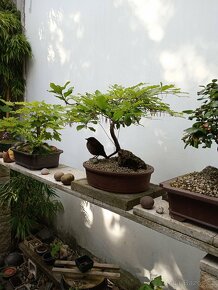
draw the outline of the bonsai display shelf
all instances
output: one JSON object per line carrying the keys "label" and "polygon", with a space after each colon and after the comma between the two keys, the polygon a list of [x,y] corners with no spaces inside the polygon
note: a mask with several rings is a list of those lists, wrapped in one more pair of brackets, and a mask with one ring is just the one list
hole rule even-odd
{"label": "bonsai display shelf", "polygon": [[162,195],[162,194],[166,192],[160,187],[154,184],[150,184],[149,188],[148,190],[144,192],[131,194],[115,193],[110,192],[101,190],[102,189],[97,189],[93,187],[88,184],[87,179],[82,179],[72,182],[71,187],[72,190],[77,191],[85,195],[100,201],[109,205],[115,207],[122,209],[126,211],[130,210],[136,205],[140,203],[140,198],[141,198],[145,196],[151,196],[154,198]]}

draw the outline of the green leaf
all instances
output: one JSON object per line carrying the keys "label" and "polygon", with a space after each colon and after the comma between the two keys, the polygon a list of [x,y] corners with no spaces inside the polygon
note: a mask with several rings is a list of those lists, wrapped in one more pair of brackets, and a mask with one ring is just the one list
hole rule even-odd
{"label": "green leaf", "polygon": [[85,125],[79,125],[76,127],[77,131],[78,131],[86,127]]}
{"label": "green leaf", "polygon": [[164,281],[163,283],[162,278],[163,277],[159,276],[155,278],[151,281],[151,285],[155,287],[164,286]]}

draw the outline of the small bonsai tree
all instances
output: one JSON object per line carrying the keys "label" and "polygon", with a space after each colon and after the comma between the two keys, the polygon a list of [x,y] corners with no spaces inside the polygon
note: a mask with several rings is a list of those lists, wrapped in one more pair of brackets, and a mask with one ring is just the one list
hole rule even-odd
{"label": "small bonsai tree", "polygon": [[216,78],[209,83],[205,86],[200,86],[204,88],[198,92],[199,97],[200,95],[199,101],[202,101],[202,105],[194,110],[188,110],[184,112],[190,115],[189,118],[191,120],[195,120],[195,123],[189,128],[185,130],[185,134],[182,140],[186,143],[185,148],[189,145],[198,148],[200,144],[204,148],[211,148],[211,145],[215,142],[217,145],[217,151],[218,149],[218,84]]}
{"label": "small bonsai tree", "polygon": [[162,96],[166,94],[179,95],[181,90],[172,85],[147,85],[140,83],[131,87],[124,87],[116,84],[110,87],[106,93],[103,93],[98,90],[93,93],[87,93],[83,95],[72,95],[74,87],[67,88],[70,82],[68,82],[63,86],[57,85],[53,83],[50,84],[51,90],[50,90],[55,96],[63,101],[68,105],[71,105],[68,111],[68,117],[69,121],[79,123],[77,130],[85,128],[95,131],[94,125],[101,123],[102,119],[109,123],[110,129],[109,129],[111,138],[115,146],[115,151],[108,156],[110,157],[118,153],[121,149],[116,133],[116,129],[120,129],[120,127],[127,127],[136,124],[138,125],[143,117],[151,117],[160,111],[172,115],[179,115],[175,111],[171,110],[169,105],[162,101]]}
{"label": "small bonsai tree", "polygon": [[25,88],[24,69],[24,63],[26,58],[31,56],[31,49],[30,45],[28,41],[23,33],[23,29],[20,14],[12,0],[1,0],[0,5],[0,96],[5,100],[10,101],[14,101],[23,100],[23,96]]}
{"label": "small bonsai tree", "polygon": [[0,130],[6,131],[10,133],[14,138],[20,138],[21,142],[17,143],[16,149],[33,154],[36,153],[47,153],[50,151],[56,150],[56,148],[45,143],[48,140],[52,140],[61,141],[61,135],[60,130],[64,128],[65,122],[65,111],[63,106],[59,105],[48,104],[43,101],[41,102],[33,101],[35,102],[17,102],[14,110],[10,112],[11,117],[1,120],[0,125]]}

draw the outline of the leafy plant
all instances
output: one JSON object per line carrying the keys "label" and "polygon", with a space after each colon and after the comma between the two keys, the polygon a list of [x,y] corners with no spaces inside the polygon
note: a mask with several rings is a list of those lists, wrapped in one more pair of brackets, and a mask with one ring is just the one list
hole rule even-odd
{"label": "leafy plant", "polygon": [[30,234],[31,230],[36,224],[42,220],[46,219],[50,221],[57,213],[59,211],[63,209],[61,202],[56,199],[57,195],[53,189],[47,185],[36,180],[26,176],[22,174],[11,171],[11,175],[10,180],[0,186],[0,205],[6,205],[11,208],[11,221],[12,229],[16,238],[23,240],[26,236]]}
{"label": "leafy plant", "polygon": [[60,252],[61,246],[64,244],[60,241],[56,240],[51,244],[51,256],[54,257],[58,257],[58,256]]}
{"label": "leafy plant", "polygon": [[33,102],[20,102],[14,103],[20,107],[10,112],[11,117],[5,118],[0,122],[0,129],[8,132],[12,134],[14,138],[20,137],[25,142],[21,142],[16,148],[21,151],[32,153],[42,153],[54,150],[56,148],[48,146],[45,142],[47,140],[54,140],[61,141],[61,133],[59,132],[64,126],[65,122],[65,118],[64,107],[60,105],[47,104],[44,101],[40,102],[35,101]]}
{"label": "leafy plant", "polygon": [[159,276],[155,278],[148,283],[143,284],[139,289],[140,290],[163,290],[164,282],[163,283],[162,278],[163,277]]}
{"label": "leafy plant", "polygon": [[189,145],[198,148],[200,144],[204,148],[210,148],[214,141],[218,145],[218,84],[216,78],[209,83],[205,86],[200,86],[204,88],[198,92],[199,97],[200,95],[199,101],[202,101],[202,105],[194,110],[188,110],[184,112],[190,115],[189,118],[191,120],[195,120],[195,123],[189,128],[185,130],[185,134],[182,140],[186,143],[185,148]]}
{"label": "leafy plant", "polygon": [[173,85],[147,85],[140,83],[131,87],[124,87],[116,84],[110,87],[106,93],[103,93],[98,90],[93,93],[87,93],[84,95],[72,95],[74,87],[67,88],[70,82],[68,82],[63,86],[57,85],[53,83],[49,84],[51,88],[50,92],[54,94],[56,97],[65,102],[65,104],[70,105],[70,109],[68,111],[68,117],[69,121],[79,123],[77,130],[85,128],[95,131],[94,125],[101,123],[103,119],[109,122],[111,137],[115,146],[115,151],[109,157],[117,153],[121,148],[115,130],[120,129],[120,127],[127,127],[134,124],[138,125],[143,117],[148,117],[150,118],[158,112],[163,112],[172,115],[178,115],[175,111],[171,110],[169,105],[161,100],[164,94],[169,94],[176,95],[180,94],[180,90]]}
{"label": "leafy plant", "polygon": [[20,12],[16,8],[15,4],[10,0],[1,0],[0,7],[0,96],[5,100],[9,101],[13,101],[22,100],[25,88],[24,69],[24,63],[26,58],[31,56],[31,49],[30,45],[28,41],[23,33],[23,29],[21,21]]}

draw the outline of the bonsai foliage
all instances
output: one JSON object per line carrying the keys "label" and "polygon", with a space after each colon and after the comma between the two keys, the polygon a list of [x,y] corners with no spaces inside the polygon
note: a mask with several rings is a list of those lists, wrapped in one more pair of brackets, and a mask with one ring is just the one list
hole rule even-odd
{"label": "bonsai foliage", "polygon": [[9,180],[4,184],[0,186],[0,205],[6,205],[11,208],[11,219],[12,229],[15,236],[19,239],[24,239],[38,223],[40,223],[46,219],[47,221],[51,221],[54,216],[63,208],[61,202],[56,199],[57,195],[53,189],[47,185],[22,174],[11,171],[11,176]]}
{"label": "bonsai foliage", "polygon": [[217,79],[213,79],[211,83],[209,83],[205,86],[201,86],[204,88],[198,92],[199,97],[198,100],[203,102],[201,106],[194,110],[183,111],[191,116],[189,116],[189,120],[195,120],[195,123],[189,128],[185,130],[185,134],[182,140],[186,143],[185,148],[189,145],[198,148],[200,144],[204,148],[210,148],[214,141],[218,145],[218,88]]}
{"label": "bonsai foliage", "polygon": [[16,103],[17,108],[10,112],[11,117],[5,118],[0,122],[0,129],[11,133],[14,138],[21,138],[22,142],[16,148],[22,151],[32,153],[40,153],[47,152],[56,148],[48,146],[44,141],[51,140],[61,141],[61,133],[58,131],[64,128],[65,120],[64,107],[60,105],[47,104],[44,101],[40,102],[35,101],[33,102],[22,102]]}
{"label": "bonsai foliage", "polygon": [[26,58],[31,56],[31,47],[24,34],[19,11],[17,11],[15,4],[10,0],[1,0],[0,7],[0,95],[3,99],[8,101],[12,100],[13,101],[22,100],[24,92],[25,87],[24,72],[24,62]]}
{"label": "bonsai foliage", "polygon": [[162,278],[163,277],[159,276],[155,278],[148,283],[143,284],[139,289],[140,290],[163,290],[164,282],[163,283]]}
{"label": "bonsai foliage", "polygon": [[110,87],[106,93],[103,93],[98,90],[93,93],[87,93],[83,95],[72,95],[74,87],[67,88],[70,82],[68,82],[63,86],[57,85],[53,83],[49,84],[51,88],[50,92],[54,93],[55,96],[63,101],[68,105],[71,105],[68,111],[68,119],[72,122],[79,123],[77,130],[85,128],[95,131],[94,125],[101,123],[103,119],[109,123],[110,127],[110,134],[115,146],[116,151],[109,156],[109,157],[118,152],[121,148],[115,132],[115,130],[121,127],[127,127],[134,124],[138,125],[143,117],[151,117],[158,112],[163,112],[172,115],[176,115],[176,112],[170,109],[170,106],[162,101],[162,96],[165,94],[171,94],[176,95],[180,93],[180,90],[174,87],[174,85],[152,85],[152,86],[141,83],[131,87],[124,87],[116,84]]}

